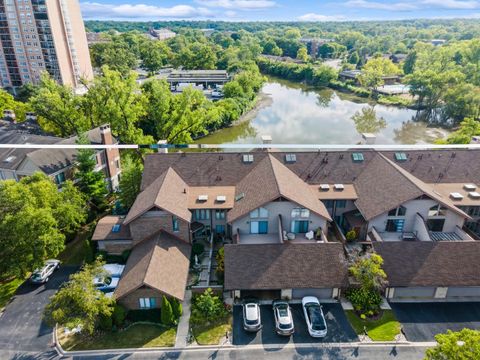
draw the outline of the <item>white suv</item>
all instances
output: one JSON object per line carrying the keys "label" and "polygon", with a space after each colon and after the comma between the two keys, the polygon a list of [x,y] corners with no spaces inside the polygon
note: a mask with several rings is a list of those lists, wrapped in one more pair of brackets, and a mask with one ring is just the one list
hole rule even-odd
{"label": "white suv", "polygon": [[47,260],[44,265],[43,268],[35,270],[29,280],[33,283],[39,284],[46,283],[48,282],[50,277],[53,273],[54,271],[60,267],[60,261],[58,260],[53,259],[51,260]]}
{"label": "white suv", "polygon": [[324,315],[319,300],[315,297],[311,296],[307,296],[302,299],[302,305],[308,329],[310,336],[315,337],[325,337],[327,334],[327,327]]}

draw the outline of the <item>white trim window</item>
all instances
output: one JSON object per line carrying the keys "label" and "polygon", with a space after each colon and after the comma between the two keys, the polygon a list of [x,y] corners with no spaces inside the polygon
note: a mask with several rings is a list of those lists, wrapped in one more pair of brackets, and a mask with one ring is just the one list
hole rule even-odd
{"label": "white trim window", "polygon": [[291,217],[294,218],[309,218],[310,214],[310,210],[305,208],[293,208],[291,212]]}
{"label": "white trim window", "polygon": [[268,218],[269,214],[267,209],[262,207],[260,207],[250,212],[250,218]]}
{"label": "white trim window", "polygon": [[139,303],[140,309],[148,309],[155,308],[156,306],[156,299],[154,298],[139,298]]}

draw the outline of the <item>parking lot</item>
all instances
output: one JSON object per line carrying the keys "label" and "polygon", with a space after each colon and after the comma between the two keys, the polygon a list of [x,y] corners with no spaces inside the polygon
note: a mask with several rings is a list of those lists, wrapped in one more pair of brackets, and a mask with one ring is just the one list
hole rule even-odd
{"label": "parking lot", "polygon": [[402,324],[407,340],[412,341],[433,341],[435,334],[444,333],[448,330],[458,331],[464,328],[480,329],[480,302],[452,302],[450,303],[392,303],[390,304],[397,318]]}
{"label": "parking lot", "polygon": [[350,342],[359,340],[357,336],[351,327],[347,320],[340,304],[323,304],[323,310],[326,320],[328,331],[326,338],[314,338],[309,335],[301,304],[292,304],[291,307],[295,330],[294,336],[288,337],[279,336],[275,332],[275,324],[273,312],[271,305],[261,305],[261,318],[263,327],[258,333],[250,333],[245,331],[242,324],[243,320],[242,310],[242,306],[235,306],[233,310],[234,321],[233,326],[233,341],[235,345],[264,344],[310,343],[315,342],[323,343],[334,342]]}

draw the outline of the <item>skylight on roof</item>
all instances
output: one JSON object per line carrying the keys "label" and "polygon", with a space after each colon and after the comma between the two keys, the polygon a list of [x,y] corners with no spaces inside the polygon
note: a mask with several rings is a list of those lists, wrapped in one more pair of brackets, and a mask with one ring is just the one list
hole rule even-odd
{"label": "skylight on roof", "polygon": [[285,161],[288,163],[295,163],[296,161],[296,154],[286,154],[285,157]]}
{"label": "skylight on roof", "polygon": [[254,160],[253,154],[244,154],[243,157],[243,162],[246,163],[252,163]]}
{"label": "skylight on roof", "polygon": [[235,200],[236,202],[244,198],[245,197],[245,193],[241,193],[235,196]]}
{"label": "skylight on roof", "polygon": [[402,152],[398,152],[396,153],[395,154],[395,159],[398,161],[405,161],[407,160],[407,156],[406,153]]}
{"label": "skylight on roof", "polygon": [[365,160],[364,159],[363,153],[352,153],[352,157],[353,161],[357,162],[361,162]]}
{"label": "skylight on roof", "polygon": [[4,158],[4,162],[5,162],[9,163],[14,161],[16,158],[16,156],[8,156],[5,160]]}
{"label": "skylight on roof", "polygon": [[121,225],[119,224],[115,224],[112,228],[112,232],[116,233],[120,231],[120,229]]}

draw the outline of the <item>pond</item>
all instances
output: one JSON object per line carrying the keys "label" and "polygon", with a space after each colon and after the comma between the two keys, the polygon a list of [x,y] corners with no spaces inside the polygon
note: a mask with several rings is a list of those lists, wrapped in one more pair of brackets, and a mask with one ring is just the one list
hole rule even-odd
{"label": "pond", "polygon": [[414,144],[431,143],[448,135],[448,131],[441,128],[428,126],[425,122],[415,121],[416,111],[411,109],[368,103],[367,99],[360,98],[326,88],[322,89],[314,89],[295,83],[277,79],[269,78],[262,90],[263,96],[259,103],[259,108],[248,114],[246,119],[238,124],[218,131],[200,139],[196,142],[213,144],[228,143],[237,143],[241,144],[260,143],[262,135],[271,135],[273,143],[296,144],[355,144],[361,142],[361,132],[376,133],[376,144]]}

